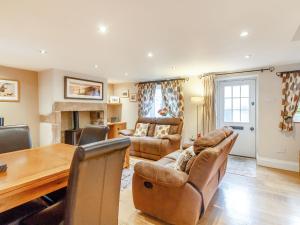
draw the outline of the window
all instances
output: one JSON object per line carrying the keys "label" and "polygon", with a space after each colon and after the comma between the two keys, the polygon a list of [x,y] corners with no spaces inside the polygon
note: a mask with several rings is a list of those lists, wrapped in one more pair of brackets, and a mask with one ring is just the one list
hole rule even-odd
{"label": "window", "polygon": [[235,86],[225,86],[224,89],[224,122],[235,122],[248,123],[249,121],[250,108],[249,85],[237,85]]}
{"label": "window", "polygon": [[148,117],[162,117],[158,112],[159,110],[163,108],[162,97],[161,85],[157,85],[156,88],[154,101],[154,105],[151,110],[147,116]]}
{"label": "window", "polygon": [[296,114],[294,116],[293,121],[296,122],[300,122],[300,104],[298,104],[298,108]]}

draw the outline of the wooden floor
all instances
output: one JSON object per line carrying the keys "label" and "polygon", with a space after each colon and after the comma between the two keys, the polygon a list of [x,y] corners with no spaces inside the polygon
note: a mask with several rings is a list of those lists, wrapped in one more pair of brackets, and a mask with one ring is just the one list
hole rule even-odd
{"label": "wooden floor", "polygon": [[[298,173],[289,172],[257,166],[256,171],[256,177],[247,176],[230,173],[227,173],[219,189],[213,199],[203,218],[199,221],[198,225],[300,225],[300,177]],[[119,224],[124,225],[159,225],[164,223],[137,211],[134,207],[132,200],[131,187],[121,192],[119,220]]]}

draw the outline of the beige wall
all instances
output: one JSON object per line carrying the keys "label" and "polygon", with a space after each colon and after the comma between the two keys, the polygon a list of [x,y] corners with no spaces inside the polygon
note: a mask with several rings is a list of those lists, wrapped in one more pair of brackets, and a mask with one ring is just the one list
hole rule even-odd
{"label": "beige wall", "polygon": [[[268,72],[248,74],[237,74],[236,77],[249,76],[257,76],[257,137],[256,141],[257,159],[258,164],[276,168],[298,171],[299,167],[300,135],[300,123],[296,123],[294,132],[287,134],[280,131],[278,127],[280,117],[281,103],[281,79],[276,76],[276,72],[281,71],[300,70],[300,64],[293,64],[295,65],[278,66],[274,72]],[[190,97],[201,95],[201,88],[200,79],[197,77],[190,77],[189,81],[184,84],[185,113],[183,135],[183,141],[185,142],[196,135],[196,106],[190,102]],[[137,114],[138,106],[127,101],[128,99],[121,99],[123,106],[122,120],[128,121],[132,128],[138,116]],[[124,84],[114,84],[114,94],[118,96],[122,90],[129,89],[136,91],[133,83],[128,83]],[[201,109],[199,115],[199,130],[201,130]]]}
{"label": "beige wall", "polygon": [[[130,103],[129,98],[120,98],[120,101],[122,104],[121,121],[123,121],[127,122],[127,128],[132,129],[134,128],[138,117],[138,106],[137,102],[131,102]],[[122,92],[128,90],[129,90],[129,93],[137,93],[137,89],[134,83],[121,83],[123,84],[118,84],[110,85],[110,90],[108,99],[110,95],[118,96],[120,97]]]}
{"label": "beige wall", "polygon": [[296,123],[294,131],[291,133],[282,133],[278,127],[280,118],[281,102],[281,79],[276,76],[276,72],[281,71],[300,70],[300,64],[299,64],[276,67],[276,71],[272,72],[266,72],[259,74],[258,81],[258,93],[259,97],[258,114],[257,153],[258,164],[291,170],[298,171],[299,167],[300,135],[300,123]]}
{"label": "beige wall", "polygon": [[0,102],[0,116],[5,117],[5,125],[24,124],[29,124],[32,140],[34,146],[39,146],[39,118],[38,81],[38,76],[37,72],[30,71],[0,66],[0,78],[18,80],[20,81],[20,102]]}
{"label": "beige wall", "polygon": [[[81,102],[102,103],[106,103],[107,99],[107,79],[99,77],[67,71],[56,69],[51,69],[39,72],[38,76],[39,86],[39,113],[42,115],[49,115],[52,111],[52,107],[54,102]],[[64,76],[67,76],[103,82],[103,91],[104,89],[103,97],[103,101],[88,100],[68,99],[64,99]],[[52,123],[40,122],[40,145],[46,145],[51,144],[53,139],[52,136]],[[85,118],[82,123],[87,123]],[[106,112],[105,117],[106,119]]]}

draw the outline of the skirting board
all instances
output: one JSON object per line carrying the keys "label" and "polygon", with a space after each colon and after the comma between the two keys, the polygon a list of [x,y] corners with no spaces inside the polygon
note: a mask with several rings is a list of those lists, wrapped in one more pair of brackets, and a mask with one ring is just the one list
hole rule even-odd
{"label": "skirting board", "polygon": [[299,162],[294,162],[281,160],[269,158],[261,157],[257,155],[257,163],[258,165],[268,167],[280,169],[291,171],[299,172]]}

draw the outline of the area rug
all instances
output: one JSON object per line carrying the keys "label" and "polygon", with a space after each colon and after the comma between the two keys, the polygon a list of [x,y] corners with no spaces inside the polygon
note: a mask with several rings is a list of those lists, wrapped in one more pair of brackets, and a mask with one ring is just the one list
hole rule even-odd
{"label": "area rug", "polygon": [[130,164],[129,168],[127,168],[123,169],[121,181],[121,191],[126,189],[131,186],[132,178],[134,170],[134,166],[137,162],[142,161],[143,161],[143,159],[131,158],[130,159]]}
{"label": "area rug", "polygon": [[228,159],[227,169],[227,173],[250,177],[256,177],[256,160],[251,158],[242,157],[236,156],[232,156],[230,155]]}

